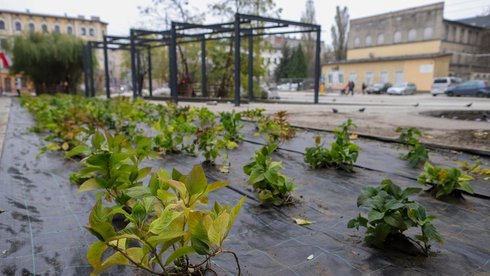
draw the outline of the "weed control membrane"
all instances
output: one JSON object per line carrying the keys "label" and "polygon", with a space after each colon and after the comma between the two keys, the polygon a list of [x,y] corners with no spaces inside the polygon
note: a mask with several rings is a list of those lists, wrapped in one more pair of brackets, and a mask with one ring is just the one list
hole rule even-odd
{"label": "weed control membrane", "polygon": [[[230,174],[223,174],[213,167],[205,167],[209,181],[226,180],[230,182],[228,189],[221,189],[210,195],[210,203],[217,199],[226,204],[235,204],[243,195],[248,197],[224,247],[238,254],[243,275],[355,275],[362,274],[457,275],[490,272],[490,200],[465,195],[465,200],[437,200],[423,192],[412,197],[426,208],[427,212],[438,216],[434,223],[445,240],[444,244],[433,244],[431,257],[414,256],[392,249],[381,250],[368,247],[363,241],[364,230],[346,229],[347,222],[364,210],[356,208],[356,200],[362,187],[378,185],[383,178],[390,178],[401,187],[420,187],[415,179],[421,171],[410,167],[398,157],[403,151],[389,144],[361,139],[355,141],[361,148],[355,174],[327,169],[311,170],[303,161],[304,148],[313,145],[314,132],[302,132],[273,155],[273,159],[283,162],[285,174],[293,178],[298,186],[294,194],[295,204],[281,207],[260,206],[256,195],[246,183],[247,178],[242,169],[262,141],[253,135],[253,124],[247,124],[246,130],[248,140],[230,153]],[[69,183],[69,173],[80,168],[77,161],[66,160],[58,153],[48,153],[37,159],[36,155],[44,144],[42,137],[27,130],[34,125],[33,118],[13,100],[3,152],[0,162],[0,209],[5,210],[0,216],[0,268],[4,275],[88,275],[92,270],[86,259],[87,247],[96,239],[83,228],[88,220],[89,211],[95,202],[94,193],[77,193],[78,187]],[[203,159],[185,155],[169,155],[161,159],[148,161],[153,166],[187,172]],[[213,269],[221,275],[237,274],[237,270],[232,255],[221,255],[213,260]],[[438,165],[454,166],[454,158],[471,159],[468,155],[442,151],[431,151],[430,158]],[[108,275],[144,275],[144,272],[117,266],[107,271]],[[487,181],[473,182],[476,193],[490,195]],[[293,217],[306,219],[314,223],[306,226],[294,224]],[[333,135],[322,133],[328,146]]]}

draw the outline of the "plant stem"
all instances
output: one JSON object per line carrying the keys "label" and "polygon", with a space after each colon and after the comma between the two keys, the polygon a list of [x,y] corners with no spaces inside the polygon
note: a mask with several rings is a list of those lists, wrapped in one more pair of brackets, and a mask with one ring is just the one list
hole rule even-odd
{"label": "plant stem", "polygon": [[242,275],[241,274],[241,270],[238,258],[236,254],[237,253],[235,253],[232,251],[224,250],[220,252],[224,253],[228,253],[233,255],[235,259],[237,265],[238,271],[238,276]]}

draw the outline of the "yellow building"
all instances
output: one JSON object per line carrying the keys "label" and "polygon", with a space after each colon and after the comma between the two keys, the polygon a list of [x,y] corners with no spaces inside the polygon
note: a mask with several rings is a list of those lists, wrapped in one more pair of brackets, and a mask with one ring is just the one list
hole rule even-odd
{"label": "yellow building", "polygon": [[[82,16],[74,17],[66,16],[61,16],[46,14],[32,13],[27,10],[26,12],[0,10],[0,49],[7,48],[6,45],[12,41],[14,36],[19,35],[25,32],[43,32],[48,33],[55,32],[75,35],[87,41],[101,41],[104,35],[107,31],[107,23],[101,21],[99,17],[93,16],[89,18]],[[13,92],[18,89],[22,91],[28,91],[33,88],[28,86],[28,82],[21,75],[13,76],[9,75],[8,68],[3,68],[0,63],[0,92]],[[98,60],[100,60],[101,53],[97,53]]]}
{"label": "yellow building", "polygon": [[392,84],[404,82],[411,82],[416,84],[418,91],[430,91],[432,82],[435,77],[456,76],[467,79],[477,70],[484,72],[490,70],[487,66],[472,66],[472,60],[467,57],[478,52],[485,28],[462,21],[451,21],[443,19],[444,7],[444,2],[429,5],[362,18],[351,20],[347,49],[347,60],[326,63],[322,67],[322,73],[327,89],[342,89],[350,79],[354,81],[358,90],[363,82],[369,86],[375,83],[388,82]]}

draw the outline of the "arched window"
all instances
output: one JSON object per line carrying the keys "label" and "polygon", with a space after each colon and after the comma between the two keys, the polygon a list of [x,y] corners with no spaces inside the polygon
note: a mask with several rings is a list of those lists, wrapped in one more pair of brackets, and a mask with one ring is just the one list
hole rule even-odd
{"label": "arched window", "polygon": [[95,32],[93,28],[90,28],[89,31],[89,35],[91,36],[95,36]]}
{"label": "arched window", "polygon": [[60,33],[60,26],[59,25],[55,25],[54,28],[54,32],[56,33]]}
{"label": "arched window", "polygon": [[401,41],[401,33],[400,31],[396,31],[393,36],[393,43],[400,43]]}
{"label": "arched window", "polygon": [[31,32],[35,32],[35,27],[34,23],[30,22],[32,23],[29,23],[29,31]]}
{"label": "arched window", "polygon": [[377,40],[377,44],[380,45],[384,44],[384,33],[383,35],[382,33],[378,35]]}
{"label": "arched window", "polygon": [[19,32],[22,31],[22,26],[20,22],[15,22],[15,30]]}
{"label": "arched window", "polygon": [[67,29],[67,33],[69,34],[73,34],[73,27],[72,26],[68,26]]}
{"label": "arched window", "polygon": [[0,30],[4,30],[5,28],[5,22],[2,20],[0,20]]}
{"label": "arched window", "polygon": [[365,39],[365,46],[371,46],[372,42],[371,36],[369,34]]}
{"label": "arched window", "polygon": [[46,24],[42,24],[41,28],[42,30],[42,32],[47,33],[48,33],[48,28]]}
{"label": "arched window", "polygon": [[357,36],[354,40],[354,46],[355,48],[360,47],[360,40]]}
{"label": "arched window", "polygon": [[84,36],[86,35],[86,29],[87,28],[83,27],[81,29],[81,35]]}
{"label": "arched window", "polygon": [[410,31],[409,29],[408,36],[408,41],[415,41],[416,39],[417,33],[415,29],[411,29]]}
{"label": "arched window", "polygon": [[[433,35],[433,31],[432,27],[426,27],[424,30],[424,39],[432,39]],[[454,34],[454,39],[456,39],[455,36]]]}

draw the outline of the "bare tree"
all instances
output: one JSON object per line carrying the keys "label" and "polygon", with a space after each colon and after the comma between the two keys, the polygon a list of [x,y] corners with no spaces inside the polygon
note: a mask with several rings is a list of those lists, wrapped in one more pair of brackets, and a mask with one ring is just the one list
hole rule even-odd
{"label": "bare tree", "polygon": [[[314,63],[315,53],[315,45],[316,35],[312,31],[307,33],[303,33],[302,38],[302,43],[305,49],[304,53],[307,65],[308,71],[307,77],[311,77],[314,75],[315,61]],[[300,21],[304,23],[312,24],[316,24],[316,14],[313,0],[306,0],[305,6],[306,6],[305,10],[303,13]]]}
{"label": "bare tree", "polygon": [[346,59],[347,49],[347,44],[349,21],[349,15],[347,6],[342,9],[338,6],[336,7],[335,24],[331,28],[331,32],[333,47],[335,55],[336,60],[341,60]]}

